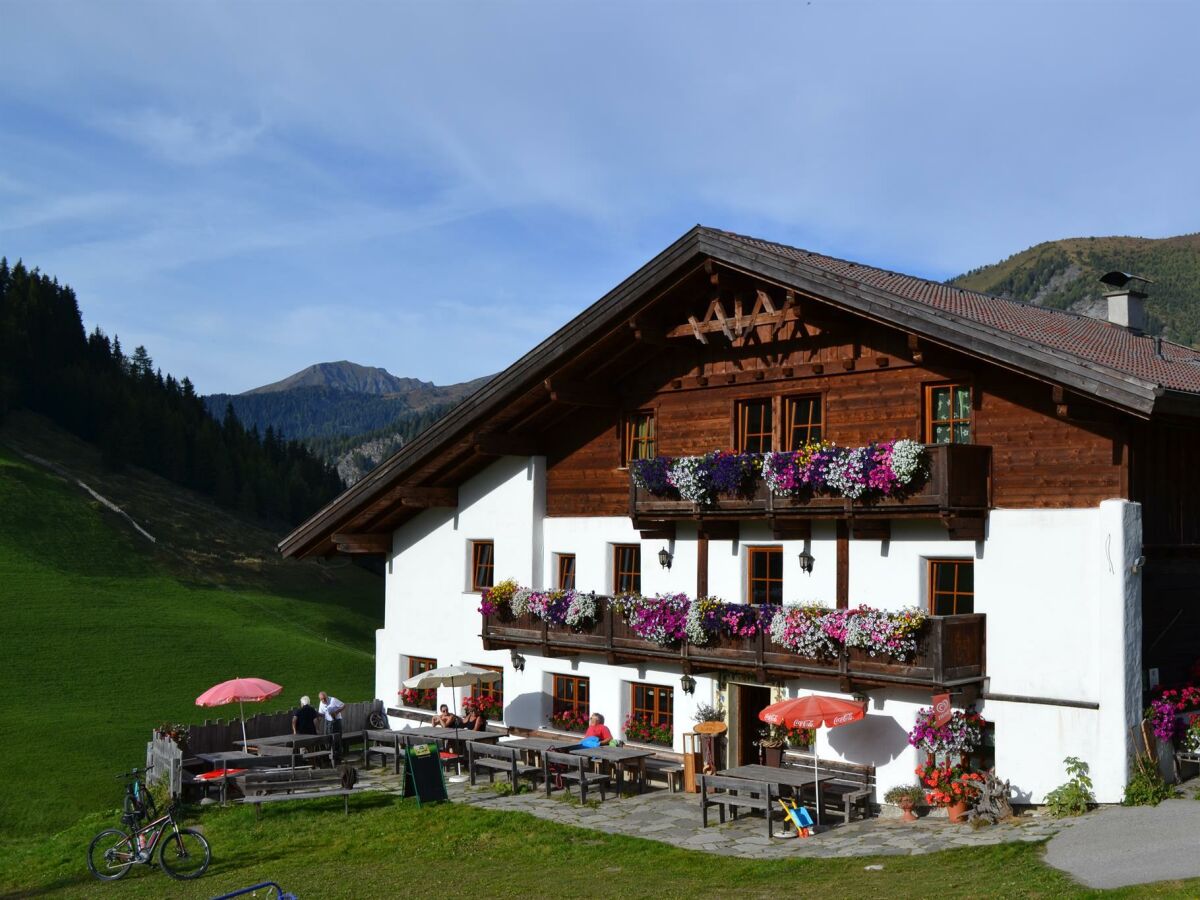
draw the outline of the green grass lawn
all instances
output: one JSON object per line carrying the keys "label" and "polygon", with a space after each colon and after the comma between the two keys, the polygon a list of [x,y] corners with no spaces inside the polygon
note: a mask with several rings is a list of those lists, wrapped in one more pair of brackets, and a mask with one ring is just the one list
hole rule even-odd
{"label": "green grass lawn", "polygon": [[[948,898],[971,897],[1084,897],[1101,895],[1078,888],[1069,878],[1041,863],[1041,845],[1015,844],[957,850],[927,856],[758,862],[708,855],[655,842],[562,826],[522,814],[448,803],[417,808],[415,801],[370,794],[352,799],[352,814],[344,816],[340,800],[285,803],[266,807],[258,824],[251,808],[211,809],[190,819],[203,828],[213,848],[213,863],[207,875],[192,884],[172,881],[156,869],[137,867],[122,881],[104,885],[91,879],[83,858],[91,834],[112,824],[112,817],[94,816],[44,841],[0,844],[0,894],[22,895],[34,889],[67,896],[204,898],[269,879],[305,898],[385,898],[413,893],[442,897],[714,897],[719,896]],[[1186,882],[1104,893],[1115,897],[1194,897],[1200,894],[1200,882]],[[872,862],[884,865],[883,871],[865,871]]]}
{"label": "green grass lawn", "polygon": [[[310,577],[270,560],[240,567],[234,564],[253,550],[231,548],[208,579],[196,568],[197,547],[229,541],[244,525],[161,481],[123,476],[138,488],[152,534],[178,519],[197,531],[193,541],[163,541],[156,548],[75,486],[0,448],[0,606],[5,624],[0,673],[6,707],[0,743],[9,789],[0,793],[0,834],[45,833],[70,826],[83,814],[112,807],[121,799],[114,773],[143,763],[151,728],[164,721],[192,722],[236,713],[236,707],[203,711],[193,699],[214,683],[238,675],[264,676],[285,686],[284,696],[264,708],[286,707],[303,693],[326,689],[349,701],[373,697],[374,631],[381,623],[382,583],[363,572],[336,579]],[[256,534],[259,547],[270,539]]]}

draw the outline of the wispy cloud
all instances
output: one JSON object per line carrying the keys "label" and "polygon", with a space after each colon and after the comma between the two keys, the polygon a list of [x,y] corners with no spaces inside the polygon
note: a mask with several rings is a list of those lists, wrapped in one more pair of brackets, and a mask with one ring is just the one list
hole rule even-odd
{"label": "wispy cloud", "polygon": [[113,113],[96,120],[96,125],[116,137],[138,145],[148,152],[170,162],[196,166],[222,162],[250,152],[268,128],[264,120],[241,125],[224,114],[199,117],[153,109]]}

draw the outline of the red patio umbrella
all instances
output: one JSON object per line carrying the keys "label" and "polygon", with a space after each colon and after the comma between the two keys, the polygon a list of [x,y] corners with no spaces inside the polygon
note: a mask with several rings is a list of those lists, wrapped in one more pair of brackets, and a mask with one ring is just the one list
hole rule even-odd
{"label": "red patio umbrella", "polygon": [[[822,726],[837,727],[862,719],[865,715],[865,704],[857,701],[849,701],[823,695],[808,695],[783,700],[770,705],[759,713],[759,719],[770,724],[794,728],[816,729]],[[820,797],[818,756],[814,744],[814,782],[816,794],[816,820],[820,824]]]}
{"label": "red patio umbrella", "polygon": [[196,699],[196,706],[213,707],[239,702],[243,735],[243,743],[247,740],[245,726],[244,710],[242,706],[243,702],[260,702],[275,696],[282,692],[282,686],[261,678],[235,678],[216,685],[206,691]]}

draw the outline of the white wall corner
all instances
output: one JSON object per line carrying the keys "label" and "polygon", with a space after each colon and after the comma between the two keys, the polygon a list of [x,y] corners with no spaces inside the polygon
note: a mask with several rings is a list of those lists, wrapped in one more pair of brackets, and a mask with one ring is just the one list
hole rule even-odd
{"label": "white wall corner", "polygon": [[529,458],[527,473],[533,487],[531,494],[531,572],[533,577],[530,586],[537,589],[544,589],[547,583],[543,581],[543,574],[547,571],[546,562],[544,530],[547,502],[546,456],[534,456]]}
{"label": "white wall corner", "polygon": [[1135,748],[1134,736],[1142,715],[1142,575],[1132,570],[1134,563],[1142,554],[1142,510],[1140,504],[1118,499],[1101,502],[1097,538],[1100,544],[1097,608],[1097,652],[1099,660],[1099,746],[1108,749],[1103,758],[1092,765],[1097,798],[1101,802],[1120,802],[1128,777],[1130,760]]}

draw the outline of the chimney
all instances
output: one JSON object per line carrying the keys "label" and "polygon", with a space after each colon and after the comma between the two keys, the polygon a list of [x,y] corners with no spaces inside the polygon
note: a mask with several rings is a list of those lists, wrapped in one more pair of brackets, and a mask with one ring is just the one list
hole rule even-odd
{"label": "chimney", "polygon": [[1146,293],[1137,289],[1133,282],[1149,285],[1153,282],[1146,278],[1117,271],[1102,276],[1100,281],[1116,289],[1104,294],[1107,301],[1107,318],[1110,323],[1125,328],[1135,334],[1142,334],[1146,325],[1145,305]]}

